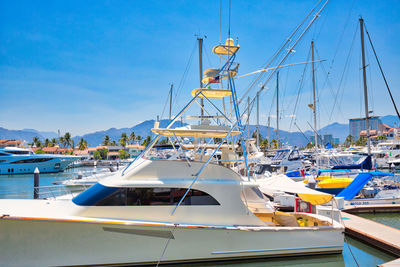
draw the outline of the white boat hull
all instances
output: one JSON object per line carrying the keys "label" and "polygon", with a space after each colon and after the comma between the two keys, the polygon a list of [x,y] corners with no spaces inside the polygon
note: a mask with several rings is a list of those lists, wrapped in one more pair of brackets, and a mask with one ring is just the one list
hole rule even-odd
{"label": "white boat hull", "polygon": [[[331,253],[341,253],[343,246],[343,228],[328,227],[315,231],[314,227],[263,227],[256,231],[246,228],[216,228],[179,226],[137,225],[126,223],[79,222],[64,220],[52,220],[20,219],[0,219],[0,250],[2,266],[44,266],[97,265],[114,264],[119,265],[156,263],[161,259],[162,263],[178,262],[209,261],[260,257]],[[165,256],[161,257],[165,248]]]}

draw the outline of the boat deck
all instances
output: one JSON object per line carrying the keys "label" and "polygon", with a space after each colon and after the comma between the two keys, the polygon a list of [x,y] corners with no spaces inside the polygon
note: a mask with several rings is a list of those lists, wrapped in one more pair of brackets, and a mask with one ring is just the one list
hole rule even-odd
{"label": "boat deck", "polygon": [[387,252],[400,258],[400,230],[366,219],[360,217],[346,212],[342,212],[343,223],[345,226],[345,233],[350,236],[365,242],[371,245]]}

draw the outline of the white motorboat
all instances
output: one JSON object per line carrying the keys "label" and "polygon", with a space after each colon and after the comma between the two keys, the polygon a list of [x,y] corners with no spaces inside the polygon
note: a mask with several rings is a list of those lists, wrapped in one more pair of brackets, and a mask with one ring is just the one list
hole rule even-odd
{"label": "white motorboat", "polygon": [[[205,167],[197,181],[190,187],[194,177],[205,164],[191,161],[191,167],[184,161],[165,161],[140,159],[130,166],[123,175],[119,173],[97,184],[71,200],[0,200],[0,227],[2,231],[0,238],[0,258],[5,266],[99,265],[114,264],[118,265],[169,262],[196,261],[306,254],[341,253],[343,246],[343,226],[327,218],[312,214],[286,214],[267,209],[265,202],[255,183],[243,182],[241,177],[230,169],[219,165],[209,164]],[[307,219],[309,226],[299,227],[298,220]],[[183,199],[180,206],[176,205]]]}
{"label": "white motorboat", "polygon": [[34,154],[31,150],[23,148],[15,147],[0,147],[0,175],[3,174],[9,175],[14,174],[30,174],[34,172],[35,168],[38,168],[41,173],[50,173],[59,172],[63,171],[66,167],[79,159],[79,157],[66,155],[42,154]]}

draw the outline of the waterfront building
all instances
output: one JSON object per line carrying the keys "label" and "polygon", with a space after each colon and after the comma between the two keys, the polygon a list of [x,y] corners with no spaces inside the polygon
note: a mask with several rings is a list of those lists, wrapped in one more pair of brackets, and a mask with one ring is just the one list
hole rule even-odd
{"label": "waterfront building", "polygon": [[18,140],[0,140],[0,147],[20,147],[22,143],[22,141]]}
{"label": "waterfront building", "polygon": [[[357,140],[360,136],[360,132],[364,130],[366,131],[367,130],[366,125],[366,119],[364,118],[352,118],[354,119],[349,119],[349,132],[354,138],[354,140]],[[379,116],[372,116],[368,118],[369,124],[369,130],[378,130],[379,126],[382,122]]]}
{"label": "waterfront building", "polygon": [[145,147],[137,144],[131,144],[126,146],[127,151],[129,154],[131,159],[132,158],[136,158],[142,151]]}

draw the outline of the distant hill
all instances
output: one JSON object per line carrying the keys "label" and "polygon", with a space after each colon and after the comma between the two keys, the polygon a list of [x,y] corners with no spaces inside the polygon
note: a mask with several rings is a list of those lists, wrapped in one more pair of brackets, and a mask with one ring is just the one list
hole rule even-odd
{"label": "distant hill", "polygon": [[[144,138],[149,135],[152,136],[151,128],[154,128],[154,120],[147,120],[128,128],[111,128],[107,130],[90,133],[80,136],[73,137],[75,144],[82,138],[87,141],[90,146],[96,146],[102,143],[104,136],[107,135],[113,140],[118,141],[124,132],[128,135],[133,131],[136,135],[140,135]],[[0,139],[23,140],[30,142],[32,141],[33,137],[38,136],[42,141],[46,138],[57,138],[57,133],[53,132],[42,132],[34,129],[10,130],[0,127]],[[304,134],[300,132],[288,132],[280,129],[279,135],[282,142],[300,147],[304,146],[308,143],[313,132],[309,130],[305,131]],[[320,129],[318,134],[332,134],[334,138],[339,138],[342,144],[349,133],[349,125],[335,122]],[[400,124],[399,119],[393,115],[389,115],[381,117],[382,122],[392,127],[398,127]],[[263,138],[268,138],[268,126],[260,126],[260,132]],[[270,129],[270,138],[272,139],[276,138],[276,133],[272,127]],[[160,123],[160,127],[166,127],[168,120],[162,120]],[[250,136],[256,129],[256,125],[250,125]],[[181,126],[181,122],[176,122],[173,127],[177,127]],[[185,122],[183,125],[187,125]]]}
{"label": "distant hill", "polygon": [[389,115],[381,117],[381,119],[382,123],[386,124],[391,127],[395,127],[393,128],[399,127],[400,123],[400,121],[398,117],[394,115]]}
{"label": "distant hill", "polygon": [[[84,138],[90,146],[96,146],[101,144],[105,135],[109,136],[111,140],[118,142],[120,138],[122,133],[126,133],[129,136],[131,132],[134,132],[136,136],[141,136],[143,139],[147,136],[152,136],[151,128],[153,128],[155,120],[147,120],[136,125],[130,128],[121,128],[119,129],[113,128],[103,131],[99,131],[92,133],[87,134],[80,136],[72,137],[75,143],[79,142],[80,138]],[[167,120],[160,120],[160,127],[166,127],[169,121]],[[181,126],[181,122],[175,122],[173,127],[177,127]],[[185,125],[187,124],[182,124]]]}
{"label": "distant hill", "polygon": [[32,129],[14,130],[10,130],[0,127],[0,139],[17,140],[23,140],[29,142],[31,142],[34,137],[39,137],[39,139],[43,140],[46,138],[56,138],[58,137],[56,133],[52,132],[42,132]]}

